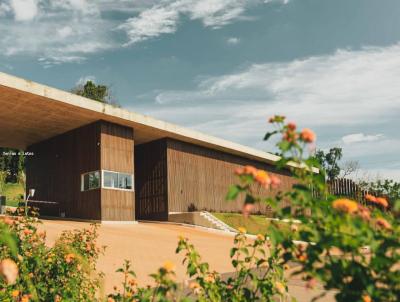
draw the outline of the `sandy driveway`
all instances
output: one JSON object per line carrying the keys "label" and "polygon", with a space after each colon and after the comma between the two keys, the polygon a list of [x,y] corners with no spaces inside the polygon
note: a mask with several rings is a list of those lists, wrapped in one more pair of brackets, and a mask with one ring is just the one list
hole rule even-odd
{"label": "sandy driveway", "polygon": [[[124,259],[131,260],[139,281],[142,285],[150,283],[151,279],[148,275],[154,272],[167,260],[173,261],[176,265],[177,282],[185,282],[185,268],[181,263],[184,256],[175,254],[179,234],[189,238],[203,257],[203,260],[209,262],[211,269],[224,273],[233,271],[228,253],[232,245],[233,237],[225,234],[217,233],[195,228],[170,224],[146,223],[140,223],[133,225],[118,225],[102,224],[99,230],[99,244],[107,247],[104,255],[99,258],[98,269],[105,273],[104,288],[107,293],[112,291],[112,286],[121,284],[122,276],[114,271],[123,264]],[[52,244],[63,230],[89,227],[89,223],[83,222],[52,220],[43,220],[42,228],[46,231],[48,244]],[[292,279],[289,284],[291,293],[301,302],[310,301],[313,296],[321,292],[317,290],[313,291],[304,289],[304,282]],[[330,298],[324,297],[323,302],[334,301]]]}

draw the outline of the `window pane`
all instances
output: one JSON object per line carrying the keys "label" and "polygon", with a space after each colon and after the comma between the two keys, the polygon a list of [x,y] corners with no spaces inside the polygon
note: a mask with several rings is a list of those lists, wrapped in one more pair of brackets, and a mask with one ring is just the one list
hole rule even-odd
{"label": "window pane", "polygon": [[119,173],[119,186],[117,187],[124,189],[132,189],[132,176],[129,174],[127,174]]}
{"label": "window pane", "polygon": [[99,171],[94,171],[96,172],[89,173],[89,189],[92,189],[99,188],[100,180],[100,175]]}
{"label": "window pane", "polygon": [[84,182],[83,186],[83,190],[88,190],[89,188],[89,174],[85,174],[83,177],[83,182]]}
{"label": "window pane", "polygon": [[118,173],[112,172],[104,171],[104,187],[113,188],[117,188],[118,186]]}

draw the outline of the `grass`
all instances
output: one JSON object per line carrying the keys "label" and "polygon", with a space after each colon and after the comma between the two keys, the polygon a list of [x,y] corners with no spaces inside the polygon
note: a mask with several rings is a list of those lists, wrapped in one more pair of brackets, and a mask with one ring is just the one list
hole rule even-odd
{"label": "grass", "polygon": [[268,233],[268,228],[272,222],[275,226],[284,231],[290,231],[290,224],[283,222],[273,222],[266,217],[268,216],[260,215],[250,215],[246,219],[242,214],[234,213],[211,213],[216,217],[228,225],[236,229],[240,227],[244,227],[249,234],[264,234]]}
{"label": "grass", "polygon": [[3,193],[6,197],[6,205],[9,206],[17,206],[20,201],[21,201],[21,197],[24,193],[24,189],[22,185],[21,184],[11,183],[6,183],[4,187],[4,191]]}

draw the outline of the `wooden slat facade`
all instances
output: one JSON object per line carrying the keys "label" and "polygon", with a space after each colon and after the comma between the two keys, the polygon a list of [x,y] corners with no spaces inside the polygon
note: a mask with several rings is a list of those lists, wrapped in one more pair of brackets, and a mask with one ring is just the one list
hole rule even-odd
{"label": "wooden slat facade", "polygon": [[[102,121],[98,121],[31,146],[27,149],[35,154],[27,157],[27,189],[32,188],[36,190],[34,198],[36,200],[55,202],[59,203],[59,213],[65,213],[65,217],[99,220],[134,220],[134,192],[110,189],[95,189],[81,192],[81,175],[86,172],[106,170],[133,174],[134,167],[133,162],[134,152],[133,129]],[[43,206],[41,215],[50,215]]]}
{"label": "wooden slat facade", "polygon": [[[230,185],[237,183],[238,179],[234,174],[234,169],[247,165],[251,165],[257,168],[267,170],[269,174],[278,176],[281,180],[281,184],[278,189],[262,189],[258,186],[254,186],[254,193],[264,196],[274,196],[279,191],[289,190],[294,183],[294,179],[290,175],[289,171],[276,170],[274,167],[265,163],[250,160],[233,155],[170,139],[167,140],[168,176],[168,204],[170,212],[182,212],[187,211],[191,208],[216,212],[237,212],[241,211],[243,204],[243,200],[238,200],[235,202],[228,202],[225,198]],[[257,204],[252,212],[272,215],[270,207],[264,204]]]}
{"label": "wooden slat facade", "polygon": [[139,145],[135,147],[135,154],[136,180],[135,184],[136,198],[136,219],[146,220],[168,220],[168,202],[167,163],[167,155],[166,140],[162,139],[148,143]]}
{"label": "wooden slat facade", "polygon": [[[168,220],[168,212],[185,212],[191,210],[204,210],[222,212],[240,212],[243,204],[241,200],[234,202],[227,202],[225,198],[229,186],[238,182],[233,172],[235,168],[250,165],[266,170],[271,174],[277,175],[282,181],[279,190],[284,191],[290,189],[294,183],[294,179],[290,175],[289,171],[278,171],[272,166],[265,163],[250,160],[218,151],[171,139],[163,139],[140,145],[135,147],[136,185],[136,219]],[[271,196],[277,193],[278,189],[261,189],[255,186],[255,193],[265,196]],[[267,205],[262,204],[255,207],[253,212],[272,215],[271,210]]]}

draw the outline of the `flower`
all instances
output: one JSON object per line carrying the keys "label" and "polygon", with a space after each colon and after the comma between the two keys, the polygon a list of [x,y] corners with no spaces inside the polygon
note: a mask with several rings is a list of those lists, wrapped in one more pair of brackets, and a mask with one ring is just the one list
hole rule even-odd
{"label": "flower", "polygon": [[189,288],[196,294],[199,294],[201,290],[201,287],[199,283],[197,282],[192,282],[189,284]]}
{"label": "flower", "polygon": [[290,228],[292,232],[297,232],[298,230],[298,226],[296,224],[292,224]]}
{"label": "flower", "polygon": [[172,262],[168,260],[169,261],[165,261],[162,268],[167,272],[173,272],[175,269],[175,264]]}
{"label": "flower", "polygon": [[376,199],[376,203],[384,207],[385,208],[389,207],[388,206],[388,203],[386,199],[382,197],[377,197]]}
{"label": "flower", "polygon": [[68,263],[68,264],[72,262],[75,258],[75,255],[72,253],[70,253],[66,255],[65,258],[66,263]]}
{"label": "flower", "polygon": [[366,194],[365,197],[366,200],[374,203],[376,202],[376,197],[370,194]]}
{"label": "flower", "polygon": [[363,295],[362,297],[362,301],[365,302],[372,302],[372,300],[370,296],[368,295]]}
{"label": "flower", "polygon": [[280,178],[276,176],[272,175],[270,177],[271,184],[273,188],[275,188],[279,186],[281,182]]}
{"label": "flower", "polygon": [[391,225],[386,219],[382,218],[377,218],[376,220],[376,224],[381,227],[388,230],[392,229],[392,226]]}
{"label": "flower", "polygon": [[249,203],[245,203],[242,208],[242,212],[245,217],[248,217],[250,213],[253,209],[254,208],[254,204]]}
{"label": "flower", "polygon": [[115,301],[112,297],[108,297],[107,302],[115,302]]}
{"label": "flower", "polygon": [[270,178],[267,172],[263,170],[258,170],[255,176],[255,180],[262,185],[269,185],[271,182]]}
{"label": "flower", "polygon": [[0,262],[0,274],[5,280],[8,285],[14,285],[18,277],[19,271],[17,264],[11,259],[7,258],[9,259],[5,259]]}
{"label": "flower", "polygon": [[261,241],[265,241],[265,236],[262,234],[257,234],[257,240]]}
{"label": "flower", "polygon": [[311,129],[305,128],[301,131],[301,132],[300,136],[303,141],[309,143],[314,142],[316,139],[316,135]]}
{"label": "flower", "polygon": [[248,233],[247,232],[247,230],[243,227],[238,227],[238,229],[239,233],[244,234]]}
{"label": "flower", "polygon": [[215,282],[215,278],[212,274],[208,274],[204,279],[205,281],[209,283],[213,283]]}
{"label": "flower", "polygon": [[29,302],[29,300],[30,300],[28,295],[23,295],[20,301],[23,302]]}
{"label": "flower", "polygon": [[358,215],[364,220],[369,221],[371,217],[370,212],[370,210],[366,207],[359,205],[358,208]]}
{"label": "flower", "polygon": [[24,229],[23,231],[24,235],[29,235],[33,233],[32,230],[28,229]]}
{"label": "flower", "polygon": [[288,129],[291,129],[289,130],[294,131],[296,128],[296,124],[293,122],[289,122],[287,125]]}
{"label": "flower", "polygon": [[285,287],[282,283],[278,281],[278,282],[275,283],[275,287],[280,294],[284,294],[286,292],[286,288]]}
{"label": "flower", "polygon": [[61,295],[60,297],[57,293],[57,295],[55,295],[54,300],[54,302],[61,302]]}
{"label": "flower", "polygon": [[8,225],[12,225],[14,222],[14,220],[7,216],[5,216],[3,222]]}
{"label": "flower", "polygon": [[252,175],[254,177],[256,176],[258,171],[255,167],[248,165],[246,165],[243,169],[243,173],[245,174]]}
{"label": "flower", "polygon": [[20,290],[13,290],[11,294],[13,298],[14,296],[14,298],[17,297],[18,297],[20,292],[18,291]]}
{"label": "flower", "polygon": [[336,199],[332,204],[333,208],[339,211],[345,212],[350,214],[356,212],[358,209],[358,205],[355,201],[347,199]]}

